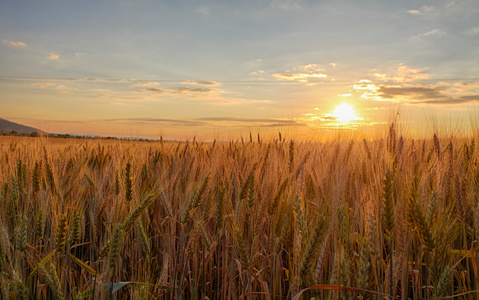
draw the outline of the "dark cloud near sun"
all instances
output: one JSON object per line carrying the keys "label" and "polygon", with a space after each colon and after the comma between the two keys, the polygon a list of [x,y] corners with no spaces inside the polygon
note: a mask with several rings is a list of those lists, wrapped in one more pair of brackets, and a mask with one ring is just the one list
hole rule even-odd
{"label": "dark cloud near sun", "polygon": [[[429,73],[424,70],[400,64],[397,68],[385,72],[381,72],[375,69],[368,75],[374,80],[364,79],[353,85],[354,91],[360,94],[362,99],[383,102],[396,102],[400,101],[411,105],[418,104],[445,105],[449,105],[479,102],[479,82],[475,81],[457,81],[453,79],[439,79],[435,80],[431,79]],[[351,94],[343,94],[347,96],[351,96]]]}
{"label": "dark cloud near sun", "polygon": [[437,87],[433,88],[415,87],[399,87],[379,86],[379,96],[384,99],[392,99],[398,96],[409,96],[415,98],[413,99],[421,100],[440,99],[448,97],[440,93],[445,90],[445,88]]}
{"label": "dark cloud near sun", "polygon": [[390,100],[403,97],[408,98],[410,104],[458,104],[472,102],[479,102],[479,94],[471,95],[458,95],[456,96],[448,94],[446,87],[403,87],[379,86],[378,95],[381,99]]}
{"label": "dark cloud near sun", "polygon": [[431,104],[458,104],[475,102],[479,102],[479,95],[472,95],[468,96],[464,96],[452,98],[450,97],[446,99],[442,100],[431,100],[422,102],[422,103]]}
{"label": "dark cloud near sun", "polygon": [[324,116],[319,119],[322,121],[337,121],[338,118],[334,116]]}

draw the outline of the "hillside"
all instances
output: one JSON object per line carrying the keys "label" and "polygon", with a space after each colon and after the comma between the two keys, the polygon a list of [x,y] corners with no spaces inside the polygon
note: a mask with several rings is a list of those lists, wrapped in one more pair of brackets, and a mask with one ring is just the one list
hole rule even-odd
{"label": "hillside", "polygon": [[36,132],[42,132],[42,131],[36,128],[27,126],[13,122],[0,118],[0,134],[8,134],[14,131],[19,134],[28,134]]}

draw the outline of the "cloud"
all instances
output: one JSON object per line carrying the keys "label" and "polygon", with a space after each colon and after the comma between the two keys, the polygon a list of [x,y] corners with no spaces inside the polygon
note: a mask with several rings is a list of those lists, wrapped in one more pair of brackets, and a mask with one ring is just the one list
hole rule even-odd
{"label": "cloud", "polygon": [[472,28],[467,31],[466,30],[466,35],[471,36],[478,35],[479,33],[479,27],[474,27]]}
{"label": "cloud", "polygon": [[382,99],[378,97],[377,90],[380,88],[370,80],[361,80],[357,82],[359,83],[353,85],[353,89],[358,93],[362,93],[361,98],[366,99],[372,99],[380,101]]}
{"label": "cloud", "polygon": [[272,75],[275,78],[285,80],[296,80],[305,82],[307,79],[312,78],[325,78],[328,76],[325,74],[311,74],[297,73],[293,74],[283,73],[276,73]]}
{"label": "cloud", "polygon": [[436,28],[436,29],[431,30],[427,32],[416,35],[415,38],[420,39],[432,37],[443,37],[447,35],[447,33],[440,29]]}
{"label": "cloud", "polygon": [[54,53],[50,53],[48,56],[48,59],[51,60],[57,60],[59,59],[59,55],[58,55]]}
{"label": "cloud", "polygon": [[376,73],[374,73],[373,76],[377,78],[384,79],[382,80],[386,79],[386,74]]}
{"label": "cloud", "polygon": [[26,43],[19,41],[12,41],[5,39],[3,39],[1,40],[3,44],[15,47],[21,48],[25,48],[27,46]]}
{"label": "cloud", "polygon": [[188,93],[209,93],[215,90],[211,88],[195,88],[183,87],[179,87],[174,90],[173,89],[173,93],[183,94]]}
{"label": "cloud", "polygon": [[46,88],[51,88],[60,89],[58,90],[66,89],[66,86],[62,84],[58,84],[53,82],[37,82],[35,83],[31,83],[30,85],[35,87]]}
{"label": "cloud", "polygon": [[395,71],[388,74],[386,73],[382,73],[376,72],[371,75],[380,80],[384,82],[411,82],[419,80],[425,80],[429,79],[429,74],[426,73],[418,69],[411,68],[403,65],[400,65]]}
{"label": "cloud", "polygon": [[227,121],[232,122],[253,123],[281,123],[286,125],[291,124],[292,120],[273,119],[267,118],[260,119],[254,118],[248,118],[228,117],[208,117],[206,118],[197,118],[197,120],[208,121]]}
{"label": "cloud", "polygon": [[168,93],[168,91],[164,89],[154,88],[149,88],[147,89],[143,89],[139,91],[142,92],[149,92],[153,93],[160,94]]}
{"label": "cloud", "polygon": [[292,72],[288,71],[283,73],[275,73],[271,75],[275,78],[282,80],[288,80],[295,81],[306,82],[311,79],[326,78],[327,76],[323,67],[319,65],[315,64],[307,64],[305,65],[301,65],[294,68]]}
{"label": "cloud", "polygon": [[460,95],[463,93],[457,91],[455,96],[452,91],[443,86],[423,87],[392,86],[384,85],[379,87],[378,95],[384,99],[395,99],[399,98],[406,99],[409,104],[458,104],[470,102],[479,102],[479,94]]}
{"label": "cloud", "polygon": [[[336,127],[340,125],[342,126],[347,125],[344,129],[356,129],[360,124],[364,125],[365,123],[363,118],[358,116],[352,120],[346,122],[342,121],[336,116],[332,113],[318,113],[306,113],[295,119],[300,123],[311,128],[318,129],[325,129],[332,128]],[[314,109],[317,110],[317,108]]]}
{"label": "cloud", "polygon": [[213,81],[201,81],[191,80],[187,80],[182,82],[184,84],[198,85],[211,86],[218,86],[221,85],[217,82]]}
{"label": "cloud", "polygon": [[[412,85],[419,80],[425,80],[429,79],[429,74],[423,72],[419,69],[412,68],[402,65],[400,65],[395,71],[388,74],[376,72],[370,75],[378,79],[376,80],[384,83],[382,84],[373,82],[373,81],[366,79],[358,81],[358,83],[353,85],[353,88],[356,92],[361,93],[361,98],[366,99],[371,99],[379,101],[383,101],[387,99],[393,100],[396,97],[389,97],[388,91],[394,91],[392,87],[404,88],[404,85],[408,84],[411,90],[408,91],[412,94],[414,91]],[[418,88],[420,88],[424,85],[418,84]],[[392,88],[389,90],[385,90],[385,88]],[[394,86],[390,84],[397,84]],[[383,88],[382,92],[379,90]],[[406,93],[406,90],[402,91]],[[395,95],[399,97],[399,94]]]}
{"label": "cloud", "polygon": [[373,81],[368,80],[364,79],[366,80],[359,80],[358,84],[354,84],[353,87],[356,90],[368,90],[373,91],[377,90],[377,89],[376,85],[371,82]]}
{"label": "cloud", "polygon": [[204,122],[192,120],[179,119],[175,119],[153,118],[120,118],[118,119],[108,119],[104,121],[109,122],[133,122],[141,124],[146,124],[157,123],[165,125],[180,126],[199,126],[204,125]]}
{"label": "cloud", "polygon": [[263,64],[263,59],[259,58],[258,59],[254,59],[246,62],[246,66],[247,65],[250,67],[258,68],[262,66]]}
{"label": "cloud", "polygon": [[408,96],[420,100],[425,100],[446,98],[446,96],[440,93],[445,89],[441,87],[430,88],[420,87],[414,87],[392,86],[379,86],[379,93],[381,97],[387,99],[391,99],[395,98],[399,96]]}
{"label": "cloud", "polygon": [[458,82],[454,84],[455,86],[464,87],[472,87],[479,88],[479,82]]}
{"label": "cloud", "polygon": [[298,66],[298,67],[294,69],[300,70],[311,73],[324,72],[324,68],[319,65],[315,64],[308,64],[306,65]]}
{"label": "cloud", "polygon": [[416,69],[410,68],[406,66],[400,66],[397,70],[395,76],[390,80],[398,82],[409,82],[422,79],[429,79],[429,75],[425,73],[422,73],[420,69]]}
{"label": "cloud", "polygon": [[272,100],[268,99],[251,99],[241,98],[227,97],[223,97],[219,96],[221,97],[209,98],[209,103],[213,103],[217,105],[230,105],[247,104],[251,105],[252,104],[270,104],[274,103]]}
{"label": "cloud", "polygon": [[88,121],[72,120],[52,120],[48,119],[50,120],[44,120],[42,121],[47,121],[49,123],[69,124],[85,124],[89,123]]}
{"label": "cloud", "polygon": [[470,96],[463,96],[455,98],[451,97],[449,97],[442,99],[431,100],[419,102],[416,103],[418,104],[442,104],[440,105],[449,104],[459,104],[470,103],[479,102],[479,95],[472,95]]}
{"label": "cloud", "polygon": [[435,6],[429,6],[425,5],[423,6],[419,9],[423,12],[431,12],[435,10]]}
{"label": "cloud", "polygon": [[272,119],[237,118],[235,117],[218,117],[187,119],[151,118],[146,117],[144,118],[129,118],[107,119],[106,122],[134,122],[138,124],[151,124],[153,123],[167,126],[196,127],[200,126],[241,127],[249,126],[254,127],[272,127],[295,126],[304,126],[305,124],[298,123],[294,120]]}
{"label": "cloud", "polygon": [[[352,86],[355,92],[361,94],[361,98],[368,100],[385,101],[404,101],[408,104],[453,104],[479,102],[479,82],[457,82],[453,84],[441,81],[434,83],[417,82],[421,79],[429,79],[428,74],[420,72],[420,70],[411,68],[404,66],[400,66],[396,72],[392,75],[374,73],[373,75],[381,80],[383,83],[375,83],[370,80],[361,80]],[[347,94],[341,94],[337,96],[349,95]]]}
{"label": "cloud", "polygon": [[56,84],[52,82],[40,82],[36,83],[31,83],[32,86],[40,87],[44,88],[48,87],[52,87],[56,86]]}
{"label": "cloud", "polygon": [[205,118],[200,118],[194,119],[201,121],[210,123],[214,125],[216,123],[221,123],[221,126],[223,126],[225,122],[228,126],[235,127],[242,127],[246,126],[259,127],[273,127],[296,126],[304,126],[304,124],[299,123],[294,120],[279,119],[261,118],[263,119],[250,118],[226,117],[209,117]]}
{"label": "cloud", "polygon": [[[442,81],[432,82],[428,73],[420,69],[412,68],[401,64],[391,71],[383,73],[379,70],[374,69],[368,74],[371,79],[362,79],[352,86],[353,90],[348,91],[354,96],[359,96],[366,100],[370,100],[392,102],[396,102],[400,101],[406,104],[457,104],[479,102],[479,82],[448,82]],[[337,96],[350,95],[346,92]]]}
{"label": "cloud", "polygon": [[419,15],[426,14],[424,13],[429,13],[435,10],[435,7],[433,6],[427,6],[425,5],[418,9],[411,10],[407,11],[412,14]]}
{"label": "cloud", "polygon": [[159,84],[158,82],[149,82],[145,81],[143,82],[139,82],[135,85],[140,86],[155,86]]}
{"label": "cloud", "polygon": [[179,88],[171,89],[151,88],[140,90],[140,92],[146,92],[160,94],[184,94],[203,93],[208,93],[215,92],[219,91],[217,89],[207,88],[197,88],[181,87],[177,87]]}

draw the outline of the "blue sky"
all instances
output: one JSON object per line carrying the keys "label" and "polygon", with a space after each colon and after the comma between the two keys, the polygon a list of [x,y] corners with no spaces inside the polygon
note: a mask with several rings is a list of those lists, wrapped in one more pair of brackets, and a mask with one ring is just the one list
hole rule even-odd
{"label": "blue sky", "polygon": [[[391,119],[392,111],[400,110],[412,132],[418,127],[434,130],[437,124],[451,129],[451,119],[460,120],[466,128],[479,100],[479,2],[475,0],[449,1],[273,1],[0,1],[0,89],[1,117],[39,127],[46,131],[130,136],[186,138],[196,135],[208,139],[252,131],[265,133],[281,130],[297,133],[329,131],[340,126],[367,131]],[[358,117],[346,124],[339,124],[335,107],[345,102],[353,107]]]}

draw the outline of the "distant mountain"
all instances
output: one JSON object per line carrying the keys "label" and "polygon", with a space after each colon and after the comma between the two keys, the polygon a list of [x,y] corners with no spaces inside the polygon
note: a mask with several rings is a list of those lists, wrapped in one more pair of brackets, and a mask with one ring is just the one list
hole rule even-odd
{"label": "distant mountain", "polygon": [[39,130],[39,129],[27,126],[26,126],[16,123],[0,118],[0,134],[8,134],[12,133],[12,131],[18,134],[29,134],[33,133],[42,132],[43,134],[43,131]]}

